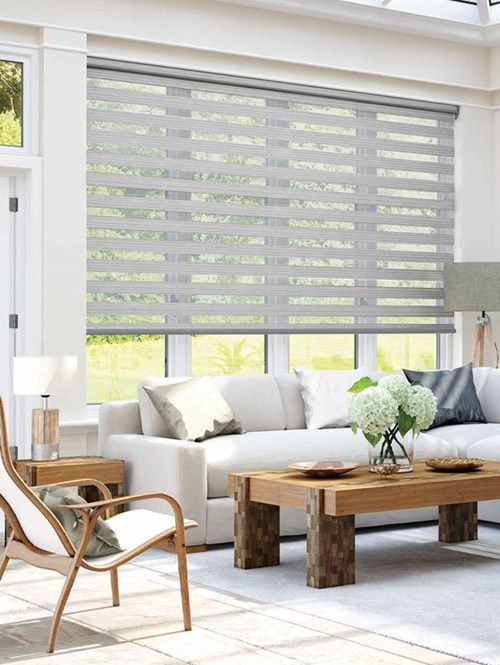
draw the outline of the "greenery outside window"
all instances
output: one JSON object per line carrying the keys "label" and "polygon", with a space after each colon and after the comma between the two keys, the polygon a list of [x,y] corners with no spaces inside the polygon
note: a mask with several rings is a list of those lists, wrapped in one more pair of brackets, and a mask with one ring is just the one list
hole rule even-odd
{"label": "greenery outside window", "polygon": [[437,336],[433,334],[378,334],[376,348],[378,369],[387,372],[391,372],[406,368],[419,371],[436,369],[438,365],[437,350]]}
{"label": "greenery outside window", "polygon": [[315,370],[327,370],[352,369],[355,365],[355,335],[313,334],[293,335],[289,335],[289,369],[307,368]]}
{"label": "greenery outside window", "polygon": [[89,335],[87,339],[87,403],[93,404],[116,400],[137,400],[137,385],[145,376],[165,376],[165,335]]}
{"label": "greenery outside window", "polygon": [[9,60],[0,60],[0,145],[11,147],[23,147],[23,124],[22,120],[23,112],[23,63]]}
{"label": "greenery outside window", "polygon": [[256,374],[265,372],[265,335],[192,335],[191,340],[191,372],[193,376],[212,375],[233,375]]}

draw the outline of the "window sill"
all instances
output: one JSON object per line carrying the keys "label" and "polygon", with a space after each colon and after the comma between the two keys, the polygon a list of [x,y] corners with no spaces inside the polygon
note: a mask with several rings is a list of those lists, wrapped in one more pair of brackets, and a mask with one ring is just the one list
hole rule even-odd
{"label": "window sill", "polygon": [[87,419],[76,421],[66,421],[60,423],[60,430],[62,434],[67,435],[92,434],[96,434],[98,430],[98,422],[97,417],[87,418]]}

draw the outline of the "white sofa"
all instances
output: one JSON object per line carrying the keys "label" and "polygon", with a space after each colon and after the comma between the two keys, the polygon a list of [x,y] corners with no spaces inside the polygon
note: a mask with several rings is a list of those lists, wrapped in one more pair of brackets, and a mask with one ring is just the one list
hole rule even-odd
{"label": "white sofa", "polygon": [[[200,527],[187,533],[189,545],[229,542],[233,540],[233,501],[227,494],[227,473],[233,471],[285,468],[290,462],[332,458],[366,462],[368,445],[361,434],[354,435],[349,428],[306,430],[303,403],[294,374],[220,377],[212,378],[248,433],[241,435],[221,436],[197,443],[166,438],[164,425],[143,388],[183,379],[150,378],[144,380],[138,389],[138,402],[107,402],[101,406],[99,420],[99,450],[102,455],[124,459],[126,463],[126,488],[128,493],[163,491],[172,494],[181,502],[186,516],[196,521]],[[446,426],[434,429],[418,438],[416,445],[416,458],[461,454],[500,460],[500,370],[482,368],[474,370],[474,378],[487,423]],[[358,515],[356,526],[366,526],[436,519],[437,508],[420,509]],[[283,509],[281,519],[281,535],[305,534],[305,514]],[[485,502],[480,509],[480,518],[500,522],[500,502]],[[162,511],[166,508],[159,502],[152,509]]]}

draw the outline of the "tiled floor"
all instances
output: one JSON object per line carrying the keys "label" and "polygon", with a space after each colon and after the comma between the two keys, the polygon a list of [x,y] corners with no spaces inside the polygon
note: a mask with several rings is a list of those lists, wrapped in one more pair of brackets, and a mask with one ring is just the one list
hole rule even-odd
{"label": "tiled floor", "polygon": [[77,580],[61,628],[57,652],[50,656],[44,652],[53,610],[63,579],[55,573],[39,570],[14,561],[9,567],[0,585],[0,663],[95,665],[117,662],[121,665],[193,663],[197,665],[285,665],[334,663],[338,665],[362,664],[369,665],[464,665],[464,661],[309,615],[296,610],[256,603],[191,584],[193,630],[187,633],[182,630],[180,600],[175,578],[134,565],[125,566],[120,570],[121,607],[111,607],[110,583],[107,575],[83,571]]}

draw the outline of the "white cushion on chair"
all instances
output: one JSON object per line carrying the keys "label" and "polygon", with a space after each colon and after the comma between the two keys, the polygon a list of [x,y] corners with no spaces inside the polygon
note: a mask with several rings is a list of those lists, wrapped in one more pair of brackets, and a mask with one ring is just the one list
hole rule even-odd
{"label": "white cushion on chair", "polygon": [[[85,557],[85,561],[95,566],[105,566],[124,556],[130,551],[153,539],[166,531],[175,528],[174,516],[144,509],[136,509],[117,514],[107,520],[109,525],[114,531],[124,552],[98,557]],[[186,527],[196,524],[191,520],[185,518],[184,523]]]}

